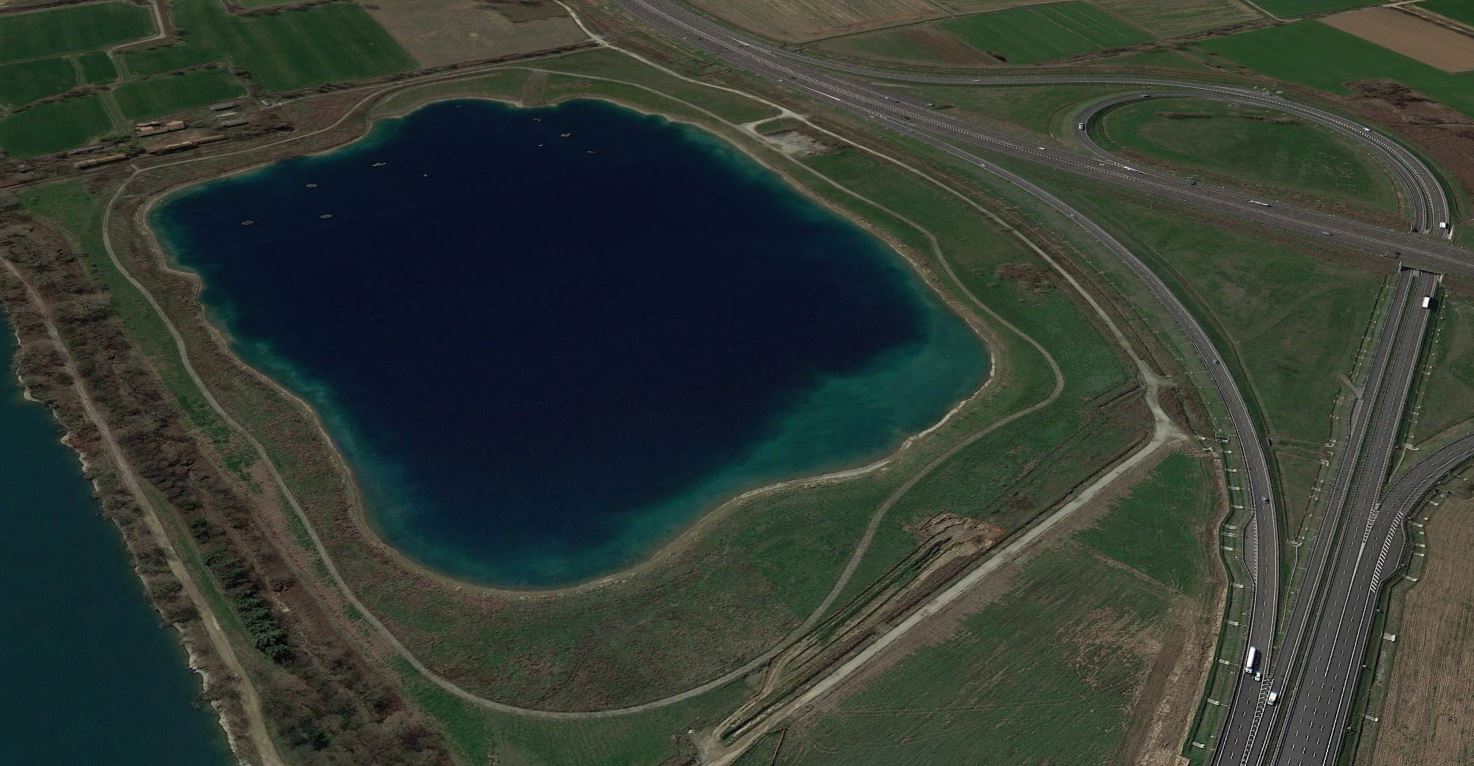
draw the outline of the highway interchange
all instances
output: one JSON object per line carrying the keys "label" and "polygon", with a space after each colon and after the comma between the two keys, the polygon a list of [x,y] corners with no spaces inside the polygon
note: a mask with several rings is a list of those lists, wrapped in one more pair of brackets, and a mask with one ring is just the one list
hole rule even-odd
{"label": "highway interchange", "polygon": [[[1474,278],[1474,255],[1447,243],[1453,234],[1450,204],[1436,174],[1404,146],[1344,117],[1258,89],[1150,77],[1061,74],[973,76],[892,72],[817,60],[732,30],[673,0],[617,0],[624,9],[656,29],[744,71],[927,144],[1020,188],[1073,222],[1131,270],[1186,337],[1224,409],[1252,519],[1243,531],[1245,562],[1252,582],[1247,642],[1263,651],[1263,682],[1241,675],[1213,754],[1214,764],[1330,764],[1336,759],[1381,585],[1402,557],[1404,522],[1442,477],[1474,457],[1474,435],[1455,441],[1417,464],[1384,491],[1407,398],[1418,363],[1429,314],[1422,298],[1436,295],[1438,271]],[[1265,446],[1237,383],[1203,328],[1172,292],[1130,249],[1079,210],[1020,174],[975,153],[977,148],[1278,229],[1333,240],[1338,244],[1398,260],[1404,268],[1373,354],[1373,363],[1352,412],[1349,437],[1332,480],[1327,505],[1283,645],[1278,645],[1280,577],[1278,516]],[[1087,127],[1102,111],[1135,98],[1183,95],[1277,109],[1317,123],[1358,142],[1389,169],[1409,203],[1409,231],[1398,231],[1280,203],[1249,199],[1243,192],[1126,165],[1094,144]],[[947,114],[883,81],[955,85],[1109,84],[1131,87],[1133,92],[1095,103],[1078,115],[1076,138],[1087,151],[1040,144],[1033,136]],[[1271,689],[1283,696],[1279,705],[1267,704]]]}

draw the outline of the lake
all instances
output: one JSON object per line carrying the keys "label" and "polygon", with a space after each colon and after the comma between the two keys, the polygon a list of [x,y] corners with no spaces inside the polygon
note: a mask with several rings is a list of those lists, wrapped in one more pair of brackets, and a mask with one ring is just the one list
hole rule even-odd
{"label": "lake", "polygon": [[0,763],[60,766],[189,764],[203,766],[234,763],[213,710],[195,701],[201,693],[201,679],[190,671],[176,630],[163,624],[147,599],[116,528],[101,515],[73,451],[61,444],[56,422],[42,405],[25,401],[11,370],[13,340],[7,335],[0,347],[0,554],[5,574],[0,592],[0,690]]}
{"label": "lake", "polygon": [[370,521],[386,540],[426,566],[476,582],[522,587],[570,584],[630,565],[722,500],[767,483],[865,463],[893,451],[906,436],[933,424],[986,378],[988,359],[982,343],[884,243],[793,189],[750,158],[702,131],[601,102],[581,100],[550,108],[521,109],[484,101],[452,101],[378,123],[366,138],[329,154],[286,160],[247,174],[196,186],[157,206],[152,221],[173,257],[205,279],[205,303],[245,358],[303,396],[320,411],[364,487]]}

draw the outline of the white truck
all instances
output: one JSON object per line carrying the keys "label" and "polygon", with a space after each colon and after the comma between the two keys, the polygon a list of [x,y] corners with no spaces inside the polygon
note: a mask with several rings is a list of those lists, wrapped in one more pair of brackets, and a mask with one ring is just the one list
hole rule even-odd
{"label": "white truck", "polygon": [[1253,673],[1257,676],[1259,672],[1260,653],[1257,647],[1251,645],[1248,649],[1244,664],[1244,673]]}

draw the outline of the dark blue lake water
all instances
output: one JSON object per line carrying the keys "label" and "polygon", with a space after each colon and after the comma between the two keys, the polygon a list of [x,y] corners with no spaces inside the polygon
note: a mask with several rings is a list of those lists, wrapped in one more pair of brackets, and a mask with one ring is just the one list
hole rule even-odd
{"label": "dark blue lake water", "polygon": [[480,100],[436,104],[377,126],[366,139],[328,155],[284,161],[257,172],[195,188],[158,207],[154,221],[176,258],[205,277],[205,301],[248,359],[301,393],[322,411],[365,487],[372,521],[389,541],[428,566],[478,581],[525,587],[571,583],[633,563],[700,513],[746,488],[877,458],[937,419],[981,382],[988,366],[984,347],[881,242],[793,190],[754,161],[697,130],[596,101],[522,110]]}
{"label": "dark blue lake water", "polygon": [[221,765],[233,762],[212,710],[194,702],[201,692],[200,679],[189,671],[175,630],[161,624],[130,567],[127,553],[113,525],[101,516],[73,452],[59,443],[56,423],[42,406],[24,401],[11,369],[13,339],[0,339],[0,556],[0,647],[5,652],[0,671],[0,764],[155,766],[160,764]]}

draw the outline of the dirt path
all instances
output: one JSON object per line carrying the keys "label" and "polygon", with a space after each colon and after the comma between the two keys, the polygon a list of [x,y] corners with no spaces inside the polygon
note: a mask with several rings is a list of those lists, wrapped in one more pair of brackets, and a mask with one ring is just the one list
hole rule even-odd
{"label": "dirt path", "polygon": [[[216,654],[237,681],[237,690],[248,721],[247,736],[262,762],[268,766],[278,766],[286,763],[277,751],[265,724],[258,693],[206,598],[186,566],[151,502],[141,487],[135,471],[119,447],[105,419],[101,417],[69,350],[57,330],[46,303],[22,273],[8,260],[0,259],[9,272],[23,285],[30,300],[44,319],[49,338],[63,356],[66,372],[73,382],[72,387],[88,419],[97,429],[102,443],[117,470],[117,474],[139,507],[150,533],[160,550],[164,552],[170,572],[182,586],[199,614]],[[227,736],[235,736],[226,726]]]}

